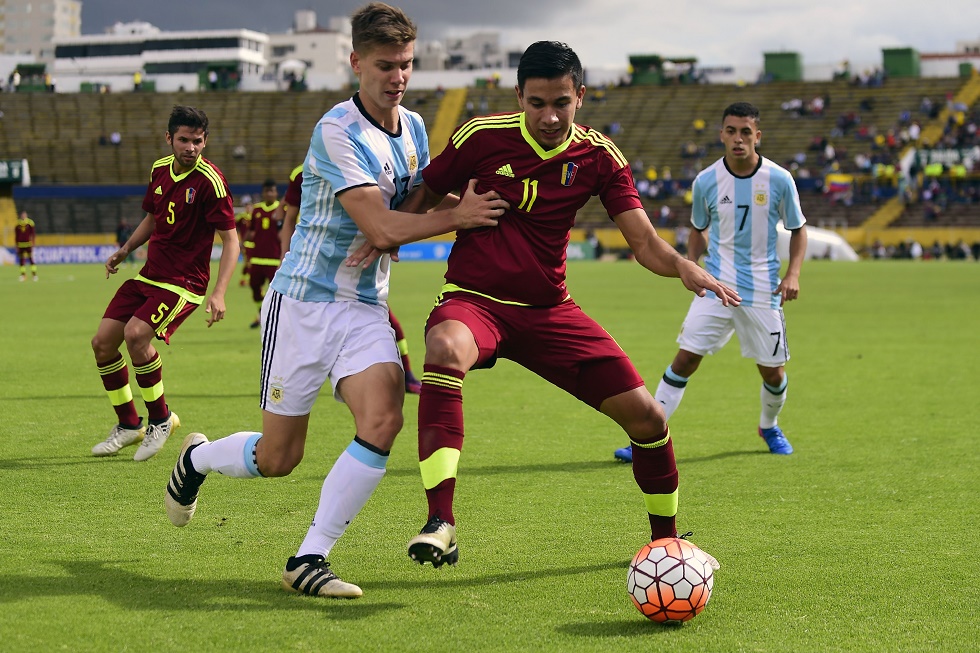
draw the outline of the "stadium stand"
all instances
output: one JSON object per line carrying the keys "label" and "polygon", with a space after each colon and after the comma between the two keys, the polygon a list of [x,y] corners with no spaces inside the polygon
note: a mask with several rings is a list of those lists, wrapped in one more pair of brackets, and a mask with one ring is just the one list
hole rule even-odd
{"label": "stadium stand", "polygon": [[[638,179],[653,167],[660,185],[668,168],[677,191],[644,201],[655,222],[662,206],[669,206],[672,216],[666,227],[688,222],[690,212],[683,189],[698,170],[724,154],[717,142],[720,114],[725,105],[741,99],[755,103],[762,110],[763,154],[788,168],[804,154],[797,173],[803,207],[812,225],[838,229],[860,227],[899,189],[892,181],[855,169],[854,155],[866,153],[894,163],[902,144],[875,146],[873,135],[897,134],[911,120],[921,125],[923,137],[944,133],[947,112],[924,112],[923,97],[939,108],[978,80],[974,78],[895,78],[877,86],[858,86],[843,80],[819,82],[780,82],[750,85],[686,84],[590,89],[576,120],[604,132],[616,131],[613,138],[628,160],[643,163]],[[162,123],[174,103],[203,107],[212,123],[206,156],[218,164],[234,189],[259,184],[267,177],[283,180],[308,147],[312,125],[328,107],[349,96],[347,91],[284,93],[181,93],[77,94],[23,93],[3,95],[0,148],[6,158],[28,158],[35,185],[108,185],[143,186],[152,161],[167,154]],[[411,90],[405,105],[422,114],[430,128],[433,152],[441,149],[454,127],[473,115],[518,110],[513,88],[472,88],[462,91]],[[121,217],[139,213],[139,197],[122,198],[19,199],[38,224],[40,233],[111,233]],[[897,205],[897,214],[886,219],[901,227],[942,225],[975,226],[980,222],[969,190],[980,182],[972,177],[956,184],[964,193],[945,191],[944,210],[928,215],[919,204]],[[823,179],[831,163],[822,160],[827,142],[833,146],[839,173],[853,175],[848,193],[835,197],[823,193]],[[607,226],[608,221],[598,201],[591,201],[580,213],[578,222],[583,228]],[[823,103],[822,112],[805,111],[817,96]],[[120,144],[112,144],[106,135],[119,132]],[[805,110],[786,109],[794,99]]]}

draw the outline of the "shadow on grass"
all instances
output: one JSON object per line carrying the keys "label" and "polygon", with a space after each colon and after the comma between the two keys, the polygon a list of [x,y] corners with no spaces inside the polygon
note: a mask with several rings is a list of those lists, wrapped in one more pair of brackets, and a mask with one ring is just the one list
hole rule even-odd
{"label": "shadow on grass", "polygon": [[137,612],[149,610],[212,612],[252,610],[299,611],[325,615],[338,620],[353,620],[369,618],[377,614],[404,608],[402,604],[341,600],[328,600],[287,593],[275,583],[223,578],[210,579],[154,578],[116,565],[137,566],[137,561],[116,561],[109,563],[94,561],[56,561],[67,573],[67,577],[0,575],[0,604],[16,601],[48,597],[62,597],[97,596],[121,609]]}
{"label": "shadow on grass", "polygon": [[674,634],[685,626],[681,624],[662,624],[649,621],[637,612],[637,618],[633,619],[614,621],[584,622],[564,625],[556,629],[557,631],[570,636],[593,638],[598,637],[609,637],[614,638],[634,636],[662,636]]}
{"label": "shadow on grass", "polygon": [[[85,395],[47,395],[13,396],[8,395],[0,397],[0,403],[5,402],[46,401],[59,400],[84,400],[89,401],[100,398],[98,394],[87,394]],[[194,400],[203,399],[258,399],[258,392],[243,393],[193,394]],[[168,393],[168,398],[172,396]],[[179,397],[182,395],[175,395]]]}
{"label": "shadow on grass", "polygon": [[[418,580],[371,582],[358,582],[363,589],[405,589],[434,588],[439,589],[465,587],[474,587],[525,582],[531,580],[586,575],[609,570],[626,570],[629,565],[628,559],[618,562],[612,562],[572,567],[520,571],[454,578],[455,572],[453,568],[425,569],[426,577]],[[440,577],[434,578],[437,573]]]}
{"label": "shadow on grass", "polygon": [[13,471],[95,464],[102,465],[124,463],[133,463],[132,454],[136,449],[130,449],[130,455],[126,456],[126,449],[120,455],[108,457],[95,457],[90,455],[80,454],[72,456],[36,457],[0,459],[0,471]]}
{"label": "shadow on grass", "polygon": [[[577,473],[597,471],[606,471],[612,468],[630,469],[630,465],[616,460],[603,460],[568,462],[554,462],[530,464],[472,466],[466,465],[466,477],[492,476],[509,474],[548,473],[556,472]],[[678,465],[686,465],[744,456],[771,455],[768,451],[730,451],[699,457],[684,458],[676,460]],[[393,477],[418,476],[418,469],[388,469],[385,475]]]}

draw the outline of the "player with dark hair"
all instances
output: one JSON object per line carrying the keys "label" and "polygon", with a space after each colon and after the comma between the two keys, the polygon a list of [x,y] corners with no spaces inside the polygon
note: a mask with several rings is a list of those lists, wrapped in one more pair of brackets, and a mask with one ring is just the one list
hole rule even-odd
{"label": "player with dark hair", "polygon": [[169,519],[175,526],[184,526],[194,517],[200,486],[211,471],[238,478],[287,476],[303,459],[311,410],[322,387],[329,379],[336,399],[348,405],[357,431],[324,480],[314,518],[295,555],[286,561],[281,584],[288,591],[326,597],[354,598],[362,594],[361,588],[338,578],[325,559],[377,487],[385,473],[390,450],[403,422],[404,376],[386,305],[391,257],[387,253],[362,266],[347,265],[348,255],[369,241],[388,251],[404,243],[468,227],[493,226],[506,205],[494,193],[470,194],[455,209],[428,213],[418,194],[406,213],[394,210],[421,181],[420,172],[429,162],[427,135],[421,117],[400,105],[412,72],[416,27],[400,9],[374,2],[352,15],[353,52],[349,60],[360,85],[356,95],[330,109],[316,124],[304,164],[299,216],[289,249],[262,306],[263,335],[261,381],[262,432],[244,431],[211,442],[201,433],[187,436],[166,490],[165,505]]}
{"label": "player with dark hair", "polygon": [[27,266],[29,263],[34,282],[38,281],[37,268],[33,258],[33,248],[35,244],[36,233],[35,224],[29,217],[26,211],[21,211],[17,219],[15,227],[15,243],[17,248],[18,258],[18,263],[20,266],[20,274],[19,281],[26,281]]}
{"label": "player with dark hair", "polygon": [[[92,447],[94,456],[110,456],[142,439],[133,459],[141,462],[156,454],[180,422],[165,400],[161,358],[152,343],[155,338],[167,343],[183,321],[203,302],[206,306],[208,327],[225,317],[225,296],[239,253],[231,196],[225,179],[219,169],[201,155],[208,139],[208,118],[202,110],[186,106],[173,107],[165,138],[173,153],[154,162],[142,206],[146,215],[125,243],[105,261],[106,278],[118,272],[118,266],[141,245],[149,241],[146,263],[137,276],[123,283],[110,302],[91,343],[102,382],[116,413],[118,423],[112,428],[106,440]],[[148,413],[148,425],[144,425],[133,401],[127,365],[118,349],[125,342]],[[222,251],[217,279],[210,296],[205,298],[210,278],[211,253],[216,231],[222,242]]]}
{"label": "player with dark hair", "polygon": [[707,291],[718,293],[724,303],[738,304],[738,296],[701,268],[681,257],[657,234],[641,205],[626,158],[605,135],[573,121],[585,95],[582,66],[575,52],[563,43],[541,41],[529,46],[520,60],[516,93],[522,111],[474,118],[458,128],[444,151],[421,173],[430,205],[475,177],[477,192],[495,191],[511,205],[495,229],[459,230],[449,258],[443,291],[427,322],[425,362],[418,416],[420,469],[428,504],[428,522],[409,543],[409,555],[419,563],[454,564],[458,558],[453,501],[463,437],[462,385],[468,370],[492,367],[498,358],[511,359],[616,421],[627,432],[637,456],[633,472],[644,498],[653,538],[676,536],[677,471],[665,416],[626,354],[606,331],[583,312],[570,296],[565,284],[566,249],[577,211],[594,195],[598,195],[611,218],[624,235],[640,264],[661,276],[679,277],[688,289],[702,296]]}
{"label": "player with dark hair", "polygon": [[[692,186],[693,200],[688,258],[695,263],[706,250],[705,269],[736,288],[743,300],[737,308],[724,305],[711,293],[693,300],[678,337],[679,350],[665,372],[654,394],[669,418],[679,406],[689,380],[699,366],[704,356],[718,351],[728,343],[734,333],[738,335],[743,357],[754,359],[763,381],[760,390],[761,411],[758,432],[772,454],[789,455],[794,450],[776,421],[786,401],[788,382],[784,364],[790,359],[782,304],[799,298],[799,278],[807,244],[805,221],[795,183],[789,172],[756,152],[762,136],[759,109],[748,102],[735,102],[724,110],[720,138],[726,149],[725,156],[699,173]],[[777,251],[777,226],[780,220],[791,233],[788,269],[780,280],[781,263]],[[629,461],[632,452],[628,449],[618,449],[614,456]]]}
{"label": "player with dark hair", "polygon": [[[281,262],[280,224],[275,217],[280,205],[276,181],[269,179],[263,183],[260,203],[253,205],[245,240],[252,245],[249,262],[249,282],[253,298],[260,310],[264,295],[264,286],[267,281],[271,283]],[[257,329],[260,324],[258,314],[250,326]]]}

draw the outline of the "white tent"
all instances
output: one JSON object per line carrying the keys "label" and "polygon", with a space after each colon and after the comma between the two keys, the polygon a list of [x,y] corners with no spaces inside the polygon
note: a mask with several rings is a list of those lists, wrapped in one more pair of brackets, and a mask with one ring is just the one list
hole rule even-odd
{"label": "white tent", "polygon": [[[848,261],[856,261],[860,259],[855,250],[840,235],[833,231],[807,225],[807,248],[806,255],[807,259],[815,258]],[[777,253],[782,261],[787,261],[789,257],[789,246],[791,233],[780,224],[776,226],[778,238],[777,245]]]}

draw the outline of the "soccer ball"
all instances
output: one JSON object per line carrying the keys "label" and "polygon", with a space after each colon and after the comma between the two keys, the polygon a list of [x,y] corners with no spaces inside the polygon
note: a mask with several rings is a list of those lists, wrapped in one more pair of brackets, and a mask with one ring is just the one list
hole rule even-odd
{"label": "soccer ball", "polygon": [[702,611],[710,598],[713,585],[713,570],[705,554],[691,542],[677,538],[662,538],[645,545],[634,557],[629,567],[627,582],[627,590],[633,603],[642,614],[653,621],[664,623],[677,623],[690,620]]}

